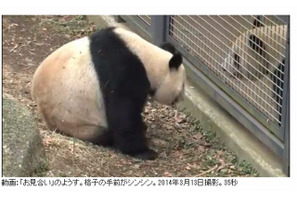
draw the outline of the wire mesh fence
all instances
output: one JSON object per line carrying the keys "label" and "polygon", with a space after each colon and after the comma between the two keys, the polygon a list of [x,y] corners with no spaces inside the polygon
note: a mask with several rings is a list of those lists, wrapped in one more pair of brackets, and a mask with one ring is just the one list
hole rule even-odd
{"label": "wire mesh fence", "polygon": [[138,17],[142,20],[149,26],[151,26],[151,17],[148,15],[138,15]]}
{"label": "wire mesh fence", "polygon": [[245,101],[256,109],[260,113],[267,118],[267,122],[273,122],[275,125],[280,126],[282,117],[281,113],[283,96],[282,96],[284,77],[284,66],[286,34],[287,29],[283,21],[274,16],[199,16],[171,16],[169,22],[169,35],[174,39],[193,56],[202,61],[206,67],[232,89],[239,93]]}
{"label": "wire mesh fence", "polygon": [[136,16],[122,16],[128,23],[140,30],[144,35],[148,35],[150,40],[157,45],[163,42],[171,42],[183,55],[187,61],[188,77],[192,80],[202,84],[201,88],[212,96],[214,100],[224,108],[265,145],[278,156],[283,157],[283,171],[289,176],[289,135],[290,104],[289,61],[290,57],[289,36],[290,16],[268,16],[238,15],[210,16],[206,15],[156,16],[138,15]]}

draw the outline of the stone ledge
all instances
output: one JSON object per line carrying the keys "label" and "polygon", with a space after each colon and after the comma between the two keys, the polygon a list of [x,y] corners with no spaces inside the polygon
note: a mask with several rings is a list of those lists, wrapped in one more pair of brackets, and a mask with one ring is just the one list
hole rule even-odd
{"label": "stone ledge", "polygon": [[186,88],[186,96],[184,101],[179,104],[179,109],[189,113],[195,118],[199,120],[204,130],[215,132],[218,137],[224,144],[228,148],[234,152],[241,160],[245,160],[251,163],[253,167],[259,172],[260,176],[267,177],[286,177],[282,170],[281,161],[264,145],[224,109],[218,105],[215,101],[200,89],[189,82],[188,81]]}

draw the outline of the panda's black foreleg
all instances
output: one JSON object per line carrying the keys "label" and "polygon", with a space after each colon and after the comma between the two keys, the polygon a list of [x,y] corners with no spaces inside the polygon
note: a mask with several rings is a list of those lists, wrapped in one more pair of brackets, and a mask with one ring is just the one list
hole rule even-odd
{"label": "panda's black foreleg", "polygon": [[115,131],[113,131],[113,136],[114,146],[118,149],[123,153],[130,155],[130,156],[144,160],[152,160],[156,158],[157,157],[157,153],[153,150],[149,149],[146,137],[145,136],[145,131],[142,122],[138,122],[142,124],[138,126],[137,120],[135,123],[135,118],[132,119],[134,123],[129,126],[125,124],[131,121],[129,119],[131,118],[126,117],[123,121],[120,128],[119,128]]}
{"label": "panda's black foreleg", "polygon": [[121,151],[122,153],[130,155],[130,156],[144,160],[152,160],[157,157],[157,153],[149,148],[147,142],[145,135],[144,124],[141,116],[142,106],[136,102],[126,98],[118,100],[118,98],[114,100],[113,99],[109,100],[109,107],[107,113],[108,125],[110,130],[113,137],[113,146],[117,149]]}

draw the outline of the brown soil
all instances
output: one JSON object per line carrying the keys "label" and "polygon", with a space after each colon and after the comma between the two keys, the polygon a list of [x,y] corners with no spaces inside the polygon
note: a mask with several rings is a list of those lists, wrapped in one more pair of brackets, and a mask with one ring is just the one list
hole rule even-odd
{"label": "brown soil", "polygon": [[159,153],[159,157],[153,161],[141,161],[122,154],[114,150],[97,146],[48,130],[36,108],[36,104],[32,100],[30,94],[30,87],[33,74],[40,62],[53,51],[69,41],[89,34],[94,31],[94,26],[88,23],[84,16],[3,16],[3,94],[11,94],[31,110],[36,118],[38,128],[43,140],[49,164],[43,166],[36,172],[35,176],[94,176],[98,177],[111,176],[189,176],[258,176],[249,164],[243,161],[239,161],[233,153],[224,148],[214,136],[213,132],[205,131],[199,126],[199,122],[171,107],[164,106],[154,103],[147,103],[143,116],[148,128],[147,134],[151,147]]}

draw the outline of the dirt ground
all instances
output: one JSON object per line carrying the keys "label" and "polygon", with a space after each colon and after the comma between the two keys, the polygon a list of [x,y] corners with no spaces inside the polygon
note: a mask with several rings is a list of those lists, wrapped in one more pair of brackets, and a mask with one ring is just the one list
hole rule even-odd
{"label": "dirt ground", "polygon": [[30,89],[32,77],[37,67],[44,58],[57,48],[71,40],[91,34],[95,29],[94,25],[87,23],[85,16],[3,16],[3,94],[11,94],[31,110],[36,118],[37,126],[42,137],[48,161],[35,172],[34,176],[58,177],[63,176],[94,176],[98,177],[115,176],[143,176],[157,177],[168,176],[182,176],[186,177],[197,176],[258,176],[257,172],[245,161],[241,161],[230,151],[225,148],[215,137],[213,132],[203,130],[199,125],[199,121],[195,120],[187,115],[171,107],[164,106],[154,103],[148,103],[145,108],[143,116],[148,128],[147,136],[151,147],[159,153],[159,157],[153,161],[141,161],[122,154],[112,149],[104,148],[69,137],[64,136],[54,131],[48,130],[36,108],[36,104],[31,100]]}

